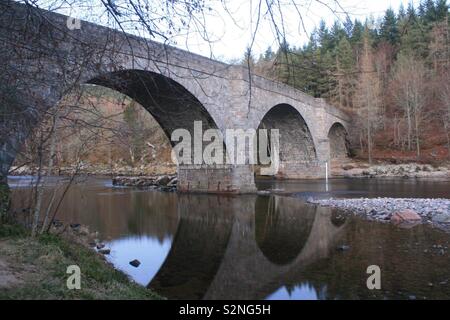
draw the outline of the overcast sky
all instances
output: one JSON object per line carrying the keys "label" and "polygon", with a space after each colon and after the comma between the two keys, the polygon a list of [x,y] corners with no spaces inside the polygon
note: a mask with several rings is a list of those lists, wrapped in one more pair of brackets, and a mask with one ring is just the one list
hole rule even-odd
{"label": "overcast sky", "polygon": [[[188,46],[190,51],[196,52],[205,55],[210,55],[221,60],[241,59],[246,49],[252,41],[252,36],[256,28],[257,6],[257,1],[239,0],[229,0],[230,8],[234,21],[228,15],[217,16],[209,15],[206,26],[210,26],[209,35],[214,42],[210,46],[197,35],[192,34],[188,42],[183,39],[175,39],[180,47]],[[330,27],[336,19],[345,20],[345,15],[339,7],[332,5],[335,1],[328,1],[332,10],[315,1],[306,0],[296,2],[305,4],[299,8],[304,22],[300,23],[299,15],[294,7],[287,5],[283,12],[288,43],[298,47],[306,43],[312,30],[319,25],[321,19],[325,20]],[[382,17],[386,9],[390,7],[397,11],[401,3],[406,7],[411,0],[339,0],[340,4],[352,18],[357,18],[363,21],[372,15],[376,19]],[[265,51],[267,47],[278,48],[278,43],[272,25],[267,18],[263,18],[259,24],[252,50],[256,56]],[[420,0],[412,1],[417,9]],[[291,1],[285,0],[286,4]],[[337,11],[337,14],[331,11]]]}
{"label": "overcast sky", "polygon": [[[255,57],[264,52],[270,45],[275,51],[278,46],[275,30],[267,14],[266,2],[262,0],[263,5],[260,10],[261,18],[258,24],[258,0],[209,0],[205,2],[213,9],[206,12],[202,24],[206,26],[207,42],[203,28],[195,28],[195,22],[189,31],[171,38],[170,44],[209,57],[224,61],[232,61],[242,58],[247,47],[253,42],[252,51]],[[284,23],[280,23],[281,16],[278,12],[274,14],[280,28],[284,26],[288,44],[299,47],[306,43],[312,30],[318,26],[321,19],[325,20],[330,27],[336,19],[345,20],[347,12],[352,19],[357,18],[363,21],[368,17],[372,16],[376,19],[381,18],[387,8],[392,7],[396,12],[402,3],[405,7],[412,1],[417,9],[420,0],[324,0],[319,1],[311,0],[280,0],[282,7],[282,16]],[[77,9],[65,9],[61,13],[77,17],[85,18],[87,12],[89,12],[92,20],[96,19],[96,9],[80,9],[79,2],[75,1]],[[292,6],[293,1],[299,6]],[[301,24],[300,14],[304,20]],[[227,5],[225,9],[223,5],[224,1]],[[96,8],[102,7],[101,3]],[[325,5],[318,2],[327,3]],[[335,3],[339,2],[340,6]]]}

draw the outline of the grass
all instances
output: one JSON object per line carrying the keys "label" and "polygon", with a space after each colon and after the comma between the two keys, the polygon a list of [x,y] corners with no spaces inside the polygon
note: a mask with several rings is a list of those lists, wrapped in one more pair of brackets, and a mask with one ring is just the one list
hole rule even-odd
{"label": "grass", "polygon": [[[0,289],[0,299],[161,299],[161,297],[150,290],[133,282],[123,273],[115,269],[94,251],[79,244],[70,242],[62,237],[54,235],[45,235],[35,238],[28,237],[25,229],[15,225],[0,225],[0,259],[7,263],[8,273],[13,274],[19,283]],[[78,265],[81,270],[81,290],[69,290],[66,285],[67,279],[70,275],[66,273],[68,265]]]}

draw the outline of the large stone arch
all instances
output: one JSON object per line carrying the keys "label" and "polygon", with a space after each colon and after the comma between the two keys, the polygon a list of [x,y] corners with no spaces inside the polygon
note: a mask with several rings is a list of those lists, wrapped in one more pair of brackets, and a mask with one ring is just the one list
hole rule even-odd
{"label": "large stone arch", "polygon": [[341,161],[346,159],[349,155],[348,143],[347,136],[348,134],[346,129],[343,124],[339,122],[333,123],[328,132],[328,137],[330,148],[329,147],[330,153],[330,161],[333,163]]}
{"label": "large stone arch", "polygon": [[275,176],[279,178],[312,178],[314,173],[311,173],[310,168],[318,163],[318,158],[315,143],[309,127],[299,111],[289,104],[279,104],[272,107],[263,117],[259,125],[258,129],[265,129],[270,130],[275,129],[279,129],[279,167],[278,172]]}
{"label": "large stone arch", "polygon": [[[123,70],[114,72],[107,73],[89,80],[88,83],[104,86],[120,92],[128,96],[139,103],[154,117],[166,134],[170,140],[173,131],[180,129],[187,129],[194,137],[194,121],[201,121],[203,130],[219,128],[208,111],[196,97],[191,92],[178,82],[164,75],[149,71],[141,70]],[[174,145],[174,141],[170,141]]]}

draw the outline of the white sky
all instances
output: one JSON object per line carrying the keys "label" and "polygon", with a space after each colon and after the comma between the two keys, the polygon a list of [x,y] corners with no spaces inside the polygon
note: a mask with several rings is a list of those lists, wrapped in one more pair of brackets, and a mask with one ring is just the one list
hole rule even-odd
{"label": "white sky", "polygon": [[[252,41],[252,36],[256,27],[257,7],[257,1],[239,0],[230,0],[234,21],[226,15],[208,17],[207,24],[212,27],[209,36],[214,40],[211,47],[198,36],[191,36],[186,46],[186,39],[176,39],[178,46],[189,49],[191,51],[222,60],[242,59],[245,51]],[[295,1],[303,5],[299,8],[304,21],[302,26],[296,9],[291,5],[287,4],[283,11],[285,25],[288,44],[299,47],[308,41],[310,34],[316,26],[317,28],[322,18],[330,28],[336,19],[345,20],[345,14],[338,14],[343,11],[337,6],[333,5],[334,1],[326,1],[332,9],[338,11],[337,15],[325,6],[311,0]],[[376,19],[381,18],[387,8],[391,7],[397,12],[402,2],[406,10],[409,0],[339,0],[342,6],[352,19],[357,18],[363,21],[372,15]],[[267,17],[260,21],[252,49],[255,57],[262,53],[270,46],[275,49],[279,46],[275,35],[276,33]],[[420,1],[412,1],[417,9]],[[288,4],[292,1],[284,0]]]}
{"label": "white sky", "polygon": [[[255,57],[262,53],[270,46],[275,50],[278,46],[278,42],[274,28],[267,14],[267,8],[263,5],[261,9],[261,16],[256,33],[255,32],[258,14],[258,0],[225,0],[227,7],[223,7],[224,0],[205,0],[213,8],[204,15],[204,21],[209,41],[206,41],[202,35],[192,27],[185,33],[171,37],[169,44],[206,56],[223,61],[231,61],[243,58],[245,50],[252,42],[252,35],[256,34],[253,43],[252,52]],[[336,0],[280,0],[282,7],[283,23],[277,23],[284,26],[288,44],[298,47],[306,43],[312,30],[319,25],[321,19],[325,20],[330,28],[336,19],[345,20],[345,15],[340,7],[336,5]],[[340,4],[352,19],[357,18],[362,21],[371,16],[376,19],[381,18],[387,8],[392,7],[396,12],[402,2],[406,10],[408,2],[413,2],[417,9],[420,0],[338,0]],[[71,16],[85,18],[86,12],[90,11],[90,20],[98,20],[95,16],[95,8],[88,10],[79,8],[60,10],[60,12]],[[274,18],[280,22],[281,14],[276,13]],[[303,18],[303,25],[301,24],[297,7]],[[97,22],[103,22],[104,18],[100,17]],[[298,6],[294,8],[293,3],[294,1]],[[77,8],[77,0],[73,6]],[[325,5],[318,2],[327,3]]]}

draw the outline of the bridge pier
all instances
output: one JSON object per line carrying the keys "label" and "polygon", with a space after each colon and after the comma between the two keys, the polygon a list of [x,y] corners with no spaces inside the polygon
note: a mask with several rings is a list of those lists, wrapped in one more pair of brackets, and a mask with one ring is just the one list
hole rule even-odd
{"label": "bridge pier", "polygon": [[180,165],[178,168],[178,183],[177,188],[179,192],[208,193],[225,193],[234,194],[253,193],[257,191],[255,184],[253,167],[250,165],[204,165]]}
{"label": "bridge pier", "polygon": [[280,163],[279,171],[276,176],[277,178],[282,179],[316,179],[323,178],[325,173],[325,169],[324,164],[322,165],[317,161],[310,162],[284,162]]}

